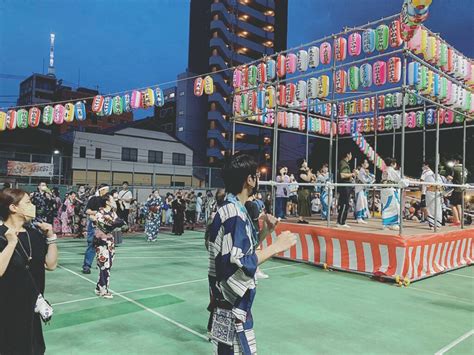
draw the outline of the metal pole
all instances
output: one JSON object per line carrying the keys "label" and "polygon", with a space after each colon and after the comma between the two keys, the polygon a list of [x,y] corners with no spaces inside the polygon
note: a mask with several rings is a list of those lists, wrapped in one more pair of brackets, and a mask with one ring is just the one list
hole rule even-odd
{"label": "metal pole", "polygon": [[[426,124],[423,124],[423,163],[426,159]],[[423,111],[424,113],[423,118],[425,119],[425,123],[426,121],[425,116],[426,118],[426,101],[423,101]]]}
{"label": "metal pole", "polygon": [[86,171],[85,184],[88,185],[88,160],[86,157],[86,169],[85,167]]}
{"label": "metal pole", "polygon": [[[466,160],[466,119],[464,119],[463,124],[463,147],[462,168],[462,183],[465,184],[466,182],[466,172],[465,168]],[[461,229],[464,229],[464,223],[465,203],[465,190],[462,191],[461,216]]]}
{"label": "metal pole", "polygon": [[[31,175],[28,177],[28,185],[31,185],[32,182]],[[30,162],[31,164],[33,160],[32,159],[32,154],[29,154],[30,158]]]}
{"label": "metal pole", "polygon": [[236,154],[235,153],[235,130],[236,126],[235,121],[235,117],[232,121],[232,155]]}
{"label": "metal pole", "polygon": [[[376,104],[374,110],[374,119],[373,117],[374,123],[374,157],[376,157],[377,153],[377,147],[378,139],[377,141],[378,123],[378,96],[376,93],[375,98],[375,102]],[[375,209],[375,194],[376,190],[374,186],[373,191],[372,202],[372,213],[374,213]],[[374,177],[376,174],[377,165],[375,160],[373,169],[374,173]]]}
{"label": "metal pole", "polygon": [[306,161],[309,161],[309,112],[310,100],[311,99],[307,98],[307,102],[306,117],[306,121],[305,119],[306,125]]}
{"label": "metal pole", "polygon": [[[277,168],[277,162],[278,144],[277,146],[278,140],[278,110],[279,104],[278,97],[275,103],[274,120],[273,144],[272,161],[272,180],[276,182]],[[272,214],[275,215],[276,210],[275,206],[276,202],[276,186],[272,186],[271,190],[272,192]],[[277,75],[276,89],[278,90],[280,82],[279,76]]]}
{"label": "metal pole", "polygon": [[63,155],[59,154],[59,170],[58,174],[59,174],[58,180],[58,184],[61,185],[61,181],[62,169],[62,156]]}
{"label": "metal pole", "polygon": [[[436,135],[435,156],[435,182],[438,182],[439,158],[439,135],[440,133],[439,128],[440,124],[439,119],[436,119]],[[438,187],[436,187],[435,190],[435,206],[433,220],[434,218],[434,231],[436,234],[437,230],[437,218],[438,196]]]}
{"label": "metal pole", "polygon": [[132,186],[135,187],[135,164],[133,161],[132,166]]}
{"label": "metal pole", "polygon": [[110,186],[113,186],[113,163],[111,159],[110,162]]}
{"label": "metal pole", "polygon": [[[405,41],[404,47],[405,51],[403,53],[403,70],[402,75],[403,75],[402,98],[402,124],[401,147],[401,157],[400,172],[402,179],[404,176],[405,151],[405,115],[406,103],[405,98],[406,92],[407,70],[407,58],[406,54],[407,46]],[[399,235],[402,236],[403,234],[403,221],[404,199],[404,187],[400,191],[400,212],[399,210],[400,216]]]}
{"label": "metal pole", "polygon": [[392,143],[392,158],[396,157],[395,156],[396,146],[396,134],[395,125],[393,125]]}
{"label": "metal pole", "polygon": [[152,175],[153,180],[152,185],[155,190],[156,182],[156,167],[154,163],[153,164],[153,177]]}
{"label": "metal pole", "polygon": [[[329,152],[329,162],[328,160],[329,174],[332,174],[333,156],[332,152],[333,148],[333,131],[332,126],[333,126],[335,111],[332,103],[331,106],[331,112],[330,129]],[[332,189],[329,189],[328,202],[327,227],[330,227],[332,204],[332,195],[331,193]],[[332,51],[333,64],[332,65],[332,78],[334,78],[336,69],[335,68],[336,64],[335,51],[335,46],[333,46]],[[332,86],[331,100],[333,103],[335,96],[335,87],[334,82]],[[334,182],[338,181],[337,176],[337,164],[336,164],[334,176]],[[336,36],[333,34],[333,40],[336,40]],[[337,186],[335,190],[335,196],[337,193]],[[335,158],[337,162],[337,154]]]}
{"label": "metal pole", "polygon": [[208,170],[208,184],[210,190],[212,187],[212,168],[209,167]]}

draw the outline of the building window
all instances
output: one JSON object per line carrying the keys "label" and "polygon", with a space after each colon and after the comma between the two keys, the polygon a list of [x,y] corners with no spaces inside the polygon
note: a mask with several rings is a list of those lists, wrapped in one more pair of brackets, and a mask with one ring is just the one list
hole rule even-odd
{"label": "building window", "polygon": [[175,93],[170,93],[169,96],[170,99],[175,97]]}
{"label": "building window", "polygon": [[175,165],[186,165],[186,156],[185,154],[177,153],[173,153],[172,158],[172,164]]}
{"label": "building window", "polygon": [[122,148],[122,161],[127,161],[136,162],[137,160],[138,150],[135,148]]}
{"label": "building window", "polygon": [[184,111],[179,111],[179,115],[181,116],[184,115]]}
{"label": "building window", "polygon": [[152,150],[148,151],[148,163],[152,163],[161,164],[163,163],[163,152],[161,151],[150,151]]}
{"label": "building window", "polygon": [[101,159],[101,148],[96,148],[95,151],[95,159]]}
{"label": "building window", "polygon": [[179,95],[182,96],[186,95],[185,94],[184,91],[181,91]]}
{"label": "building window", "polygon": [[172,181],[172,186],[179,187],[184,187],[185,185],[185,183],[183,182],[176,181]]}
{"label": "building window", "polygon": [[81,146],[80,148],[79,155],[80,158],[86,158],[86,148],[85,146]]}

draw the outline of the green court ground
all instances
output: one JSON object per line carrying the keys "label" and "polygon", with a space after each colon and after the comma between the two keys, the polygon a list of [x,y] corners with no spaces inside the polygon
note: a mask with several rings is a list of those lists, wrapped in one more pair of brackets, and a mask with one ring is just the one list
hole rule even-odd
{"label": "green court ground", "polygon": [[[472,354],[474,347],[474,274],[472,266],[414,283],[407,288],[399,288],[390,284],[373,281],[366,276],[325,270],[309,265],[279,260],[272,260],[262,265],[270,279],[260,280],[253,310],[258,354],[400,354]],[[212,354],[212,345],[207,341],[206,328],[208,317],[207,258],[202,232],[188,232],[181,237],[162,233],[157,243],[149,244],[140,236],[125,238],[124,244],[118,247],[111,277],[111,287],[115,295],[113,300],[101,299],[94,295],[94,287],[97,277],[97,268],[89,276],[80,273],[86,242],[83,240],[63,240],[59,241],[60,257],[58,270],[47,274],[46,296],[54,306],[55,314],[51,323],[44,328],[48,354]]]}

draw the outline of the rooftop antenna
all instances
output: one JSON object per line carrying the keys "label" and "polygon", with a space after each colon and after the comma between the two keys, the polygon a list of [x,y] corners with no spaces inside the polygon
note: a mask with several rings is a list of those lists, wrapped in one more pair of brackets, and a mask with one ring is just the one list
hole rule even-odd
{"label": "rooftop antenna", "polygon": [[48,75],[53,77],[55,76],[54,57],[54,45],[55,35],[54,33],[50,33],[50,55],[48,71]]}

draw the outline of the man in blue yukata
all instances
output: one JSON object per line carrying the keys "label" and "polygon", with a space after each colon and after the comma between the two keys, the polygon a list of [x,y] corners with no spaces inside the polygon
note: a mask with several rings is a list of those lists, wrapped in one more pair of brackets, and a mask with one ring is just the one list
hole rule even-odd
{"label": "man in blue yukata", "polygon": [[268,214],[262,216],[262,228],[259,233],[252,222],[245,207],[245,201],[258,190],[258,181],[257,164],[253,158],[247,155],[239,155],[231,158],[225,165],[223,169],[223,178],[227,194],[225,200],[217,211],[210,227],[208,248],[209,252],[209,270],[208,274],[211,300],[209,308],[212,315],[208,325],[208,329],[217,354],[256,354],[256,345],[251,308],[256,292],[256,281],[255,274],[258,266],[276,254],[285,251],[296,244],[296,236],[288,231],[282,232],[269,247],[257,251],[260,242],[268,235],[273,232],[278,222],[276,218]]}

